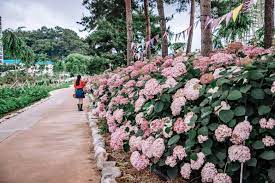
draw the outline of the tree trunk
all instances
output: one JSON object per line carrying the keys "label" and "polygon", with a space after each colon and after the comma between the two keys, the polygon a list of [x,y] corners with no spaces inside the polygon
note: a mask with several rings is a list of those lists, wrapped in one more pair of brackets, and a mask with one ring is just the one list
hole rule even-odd
{"label": "tree trunk", "polygon": [[168,54],[168,43],[167,36],[164,36],[166,32],[166,23],[164,11],[163,0],[157,0],[157,7],[160,18],[160,25],[162,41],[162,57],[166,57]]}
{"label": "tree trunk", "polygon": [[186,53],[190,53],[191,52],[192,42],[193,35],[194,25],[195,8],[195,0],[191,0],[191,6],[190,19],[190,23],[191,29],[189,33],[187,47]]}
{"label": "tree trunk", "polygon": [[211,28],[210,24],[205,30],[205,28],[207,17],[211,17],[211,0],[201,0],[201,5],[200,9],[201,13],[201,52],[202,56],[208,56],[209,54],[212,50],[212,35]]}
{"label": "tree trunk", "polygon": [[274,0],[265,0],[265,4],[264,23],[264,46],[266,49],[271,47],[272,45],[273,36],[274,24]]}
{"label": "tree trunk", "polygon": [[126,16],[126,21],[127,37],[127,65],[130,65],[132,58],[132,51],[131,46],[133,37],[132,22],[132,15],[131,0],[125,0]]}
{"label": "tree trunk", "polygon": [[[149,11],[148,0],[144,0],[144,11],[146,26],[146,42],[150,41],[151,39],[151,33],[150,20]],[[151,48],[149,44],[147,51],[147,57],[150,61],[151,53]]]}

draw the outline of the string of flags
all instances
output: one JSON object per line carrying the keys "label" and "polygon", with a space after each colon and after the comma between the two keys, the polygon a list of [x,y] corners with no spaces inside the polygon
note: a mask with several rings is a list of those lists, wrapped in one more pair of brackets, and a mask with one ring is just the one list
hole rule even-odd
{"label": "string of flags", "polygon": [[232,19],[235,23],[236,22],[238,15],[242,12],[247,12],[252,6],[252,5],[257,3],[257,0],[243,0],[243,3],[241,4],[237,7],[226,14],[220,17],[216,18],[207,17],[205,28],[206,29],[210,24],[211,26],[211,30],[214,31],[224,20],[226,24],[226,27]]}
{"label": "string of flags", "polygon": [[[211,30],[214,31],[224,20],[227,27],[229,23],[232,19],[235,23],[236,22],[238,15],[242,12],[247,12],[253,5],[257,3],[257,0],[243,0],[243,3],[241,4],[237,7],[226,14],[220,17],[216,18],[207,17],[206,22],[205,29],[209,26],[211,26]],[[136,49],[142,46],[143,50],[142,54],[146,54],[147,51],[149,47],[152,48],[150,47],[156,44],[154,43],[158,43],[159,39],[159,35],[157,35],[145,42],[145,44],[136,43],[132,42],[131,45],[131,49],[134,57],[138,59],[142,58],[141,57],[141,53],[134,53]],[[181,38],[182,37],[184,39],[189,36],[191,30],[193,26],[197,27],[200,20],[197,20],[194,24],[185,29],[181,32],[175,34],[175,42]],[[162,38],[167,38],[168,36],[168,32],[165,32]]]}

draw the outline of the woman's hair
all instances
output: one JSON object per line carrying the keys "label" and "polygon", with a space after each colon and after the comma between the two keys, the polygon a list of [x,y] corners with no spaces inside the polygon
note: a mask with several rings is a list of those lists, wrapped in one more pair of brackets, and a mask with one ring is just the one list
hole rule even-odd
{"label": "woman's hair", "polygon": [[80,83],[81,77],[81,76],[82,75],[77,75],[76,84],[77,87]]}

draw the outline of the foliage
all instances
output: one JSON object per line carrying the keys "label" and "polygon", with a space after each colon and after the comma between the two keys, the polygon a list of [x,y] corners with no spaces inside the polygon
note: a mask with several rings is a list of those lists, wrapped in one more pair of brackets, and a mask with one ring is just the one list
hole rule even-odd
{"label": "foliage", "polygon": [[[263,50],[259,48],[245,47],[238,51],[229,49],[214,53],[211,57],[181,56],[164,60],[158,59],[153,62],[147,63],[137,62],[133,65],[126,68],[117,70],[113,73],[108,73],[91,78],[91,84],[97,98],[97,106],[92,113],[97,117],[107,120],[108,129],[111,134],[110,145],[115,150],[131,151],[130,162],[139,171],[149,166],[152,170],[156,169],[173,179],[180,174],[187,179],[201,176],[203,182],[212,182],[214,178],[218,178],[223,171],[231,182],[238,182],[240,171],[240,162],[244,162],[244,182],[264,182],[269,180],[267,171],[272,165],[270,160],[275,160],[274,144],[275,109],[274,100],[275,95],[274,60],[274,54],[268,54],[272,50]],[[214,167],[211,172],[206,169],[210,162]],[[190,163],[192,169],[188,170],[188,163]],[[205,181],[206,177],[212,181]]]}
{"label": "foliage", "polygon": [[[222,42],[224,41],[228,42],[232,42],[236,41],[237,38],[241,38],[246,34],[244,33],[248,32],[251,27],[252,23],[252,19],[249,15],[248,13],[243,13],[242,11],[238,17],[236,21],[237,22],[230,21],[230,23],[226,26],[227,25],[223,22],[220,27],[214,34],[215,37],[213,41],[215,46],[213,47],[218,48],[222,47]],[[216,1],[211,1],[212,10],[212,14],[213,14],[215,18],[220,17],[229,12],[234,8],[240,5],[242,2],[241,0],[235,1],[226,0],[220,1],[218,1],[214,0]]]}
{"label": "foliage", "polygon": [[87,66],[90,59],[90,57],[88,56],[83,55],[76,53],[75,53],[67,56],[64,60],[65,65],[66,67],[66,71],[72,74],[83,74],[87,73]]}
{"label": "foliage", "polygon": [[[58,26],[54,28],[48,28],[44,26],[39,29],[30,31],[25,31],[21,29],[14,30],[14,34],[16,35],[25,42],[27,46],[31,48],[36,55],[37,55],[36,60],[41,60],[40,56],[45,59],[57,60],[67,56],[72,53],[80,53],[85,54],[86,52],[87,44],[77,34],[77,33],[72,30],[63,28]],[[8,32],[6,29],[3,33],[4,37]]]}
{"label": "foliage", "polygon": [[0,73],[5,72],[11,70],[15,70],[15,66],[14,65],[10,65],[0,64]]}
{"label": "foliage", "polygon": [[62,84],[43,86],[36,86],[34,85],[29,87],[27,86],[20,87],[16,88],[12,88],[6,87],[0,88],[0,117],[8,113],[25,107],[43,98],[47,97],[50,91],[57,89],[64,88],[70,86],[66,83],[62,83]]}

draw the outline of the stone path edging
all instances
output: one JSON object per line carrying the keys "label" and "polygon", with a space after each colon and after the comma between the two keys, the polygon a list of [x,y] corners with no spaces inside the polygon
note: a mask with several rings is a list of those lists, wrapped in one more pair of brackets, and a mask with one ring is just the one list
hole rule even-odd
{"label": "stone path edging", "polygon": [[93,116],[91,112],[88,112],[88,120],[92,135],[92,142],[94,149],[95,154],[94,154],[98,169],[101,170],[101,183],[114,183],[118,182],[114,179],[121,176],[121,172],[119,168],[115,166],[117,165],[115,161],[108,161],[108,156],[107,152],[105,148],[105,144],[104,140],[99,131],[97,123],[98,119]]}
{"label": "stone path edging", "polygon": [[35,102],[29,106],[23,108],[13,112],[1,118],[0,119],[0,124],[7,120],[16,116],[38,105],[45,102],[45,101],[49,100],[49,99],[51,96],[53,91],[51,91],[50,93],[49,91],[49,96],[45,98],[39,100]]}

